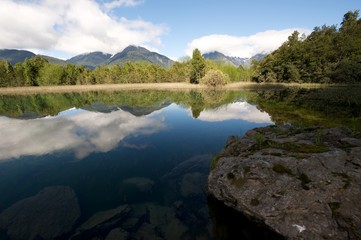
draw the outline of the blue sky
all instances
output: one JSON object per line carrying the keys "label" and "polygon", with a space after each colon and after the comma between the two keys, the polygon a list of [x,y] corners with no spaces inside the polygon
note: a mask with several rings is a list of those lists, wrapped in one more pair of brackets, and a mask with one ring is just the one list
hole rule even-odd
{"label": "blue sky", "polygon": [[350,10],[356,10],[361,8],[361,0],[257,0],[248,1],[236,0],[189,0],[177,1],[153,0],[2,0],[0,4],[0,31],[3,35],[0,39],[0,48],[10,48],[27,49],[40,54],[45,54],[65,59],[78,54],[97,50],[113,54],[120,51],[129,45],[140,45],[175,59],[191,54],[192,50],[197,47],[204,53],[216,50],[232,56],[249,57],[259,52],[268,52],[277,48],[295,29],[305,34],[310,33],[315,26],[340,24],[345,13]]}

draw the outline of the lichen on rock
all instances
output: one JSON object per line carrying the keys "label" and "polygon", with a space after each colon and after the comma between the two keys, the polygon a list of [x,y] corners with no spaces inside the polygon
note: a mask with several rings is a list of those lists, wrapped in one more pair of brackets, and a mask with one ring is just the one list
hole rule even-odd
{"label": "lichen on rock", "polygon": [[230,137],[224,149],[213,162],[213,166],[208,178],[208,193],[225,204],[235,209],[251,219],[262,223],[274,231],[290,239],[361,239],[361,206],[359,202],[361,198],[361,138],[345,128],[341,127],[329,129],[316,128],[302,129],[289,126],[271,126],[250,130],[243,138],[235,137]]}

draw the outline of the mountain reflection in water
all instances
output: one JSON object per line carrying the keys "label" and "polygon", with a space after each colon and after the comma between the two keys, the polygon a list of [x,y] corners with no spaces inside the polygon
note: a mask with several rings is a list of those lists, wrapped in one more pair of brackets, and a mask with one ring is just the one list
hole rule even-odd
{"label": "mountain reflection in water", "polygon": [[[38,119],[22,120],[0,117],[0,131],[2,135],[8,137],[0,139],[0,160],[14,158],[18,158],[25,155],[43,155],[58,151],[70,150],[74,152],[77,159],[81,159],[92,153],[99,152],[108,152],[117,146],[126,136],[147,135],[158,132],[166,128],[162,114],[162,110],[156,111],[146,116],[141,116],[137,117],[120,109],[109,113],[93,112],[74,108],[61,112],[56,116],[50,116]],[[255,106],[245,102],[236,102],[214,109],[207,109],[201,112],[198,119],[204,121],[211,122],[231,120],[244,120],[257,123],[271,123],[270,117],[267,113],[259,111]],[[123,146],[138,148],[138,147],[123,143]],[[145,146],[138,146],[143,149]],[[176,106],[170,106],[171,109]]]}

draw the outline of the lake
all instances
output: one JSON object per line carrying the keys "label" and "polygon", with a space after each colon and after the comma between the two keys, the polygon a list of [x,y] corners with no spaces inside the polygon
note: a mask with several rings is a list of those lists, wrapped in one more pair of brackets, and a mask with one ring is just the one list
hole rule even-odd
{"label": "lake", "polygon": [[[275,124],[294,124],[304,127],[345,125],[357,132],[360,128],[360,91],[356,88],[339,88],[317,89],[290,88],[274,89],[262,88],[236,91],[158,91],[144,90],[51,94],[0,96],[0,239],[232,239],[236,236],[246,240],[250,236],[257,236],[258,229],[207,199],[206,182],[212,160],[222,149],[230,135],[243,136],[249,129]],[[231,221],[242,221],[243,228],[236,224]]]}

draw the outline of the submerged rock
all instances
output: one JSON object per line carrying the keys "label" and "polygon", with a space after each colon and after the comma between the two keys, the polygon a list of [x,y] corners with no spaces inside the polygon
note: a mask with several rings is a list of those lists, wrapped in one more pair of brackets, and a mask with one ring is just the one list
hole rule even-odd
{"label": "submerged rock", "polygon": [[122,205],[115,208],[95,213],[79,227],[74,235],[69,238],[73,240],[84,239],[102,239],[106,238],[110,239],[114,239],[115,236],[122,236],[126,237],[127,233],[118,227],[124,221],[131,210],[131,208],[127,205]]}
{"label": "submerged rock", "polygon": [[3,229],[11,239],[53,239],[62,235],[70,231],[80,215],[80,210],[75,192],[70,187],[64,186],[54,186],[45,188],[34,196],[21,200],[2,212],[0,215],[0,229]]}
{"label": "submerged rock", "polygon": [[359,202],[361,198],[361,141],[360,136],[353,136],[346,128],[320,129],[297,129],[287,126],[278,127],[270,126],[249,131],[244,138],[231,137],[222,153],[214,160],[208,179],[208,192],[212,196],[256,222],[264,224],[269,228],[289,239],[361,239],[361,206]]}
{"label": "submerged rock", "polygon": [[128,205],[121,205],[119,207],[96,213],[91,217],[84,223],[79,227],[78,231],[82,232],[96,228],[101,228],[101,225],[111,225],[112,222],[117,222],[120,220],[118,219],[123,219],[130,211],[130,209]]}
{"label": "submerged rock", "polygon": [[208,154],[195,156],[181,163],[175,167],[168,173],[162,177],[162,180],[168,182],[169,185],[168,188],[172,193],[180,193],[182,197],[190,197],[206,195],[205,191],[205,187],[207,182],[207,177],[209,170],[209,166],[212,156]]}
{"label": "submerged rock", "polygon": [[151,180],[147,178],[139,177],[133,177],[135,178],[130,178],[123,180],[123,184],[130,185],[132,185],[136,187],[140,192],[147,193],[151,193],[154,185],[154,181]]}
{"label": "submerged rock", "polygon": [[129,233],[128,233],[122,229],[121,228],[117,228],[112,230],[111,230],[105,239],[106,240],[124,240],[128,239],[129,235]]}

